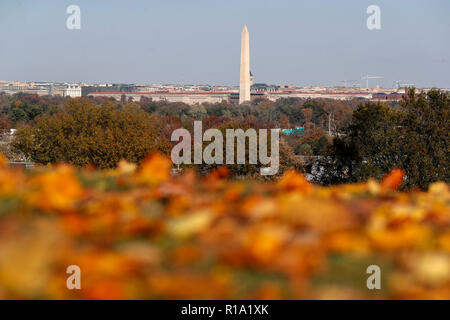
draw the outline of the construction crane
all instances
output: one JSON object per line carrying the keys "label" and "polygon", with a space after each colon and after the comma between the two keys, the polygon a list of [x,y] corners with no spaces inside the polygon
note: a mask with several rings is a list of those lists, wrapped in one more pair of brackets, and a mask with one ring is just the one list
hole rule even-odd
{"label": "construction crane", "polygon": [[370,88],[369,87],[369,79],[381,79],[385,77],[381,76],[375,76],[365,75],[367,76],[363,76],[362,79],[365,80],[366,80],[366,89]]}
{"label": "construction crane", "polygon": [[344,83],[344,87],[347,88],[347,84],[350,82],[351,83],[352,82],[356,82],[359,80],[341,80],[343,81],[340,81]]}

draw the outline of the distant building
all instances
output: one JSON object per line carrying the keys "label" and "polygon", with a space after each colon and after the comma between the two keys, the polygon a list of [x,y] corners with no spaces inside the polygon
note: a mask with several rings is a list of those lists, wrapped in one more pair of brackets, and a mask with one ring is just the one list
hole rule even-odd
{"label": "distant building", "polygon": [[64,89],[63,90],[63,96],[66,97],[81,97],[82,95],[82,91],[81,86],[77,85],[70,84]]}
{"label": "distant building", "polygon": [[349,100],[357,98],[368,99],[372,99],[372,94],[368,93],[360,92],[351,93],[345,92],[325,92],[303,91],[281,91],[277,92],[266,92],[266,98],[270,100],[275,101],[282,98],[290,98],[313,99],[322,99],[345,100]]}
{"label": "distant building", "polygon": [[152,101],[179,102],[185,103],[189,105],[207,103],[213,103],[230,102],[230,96],[231,92],[173,92],[166,91],[162,92],[92,92],[88,94],[88,96],[97,97],[110,97],[120,101],[124,100],[127,101],[140,101],[141,97],[149,98]]}
{"label": "distant building", "polygon": [[256,83],[251,85],[251,92],[277,92],[279,87],[275,85],[268,85],[264,83]]}
{"label": "distant building", "polygon": [[378,93],[372,94],[372,100],[377,101],[397,101],[401,100],[404,94],[400,93],[395,93],[397,92],[391,93],[386,93],[380,92],[382,93]]}
{"label": "distant building", "polygon": [[[96,92],[126,92],[130,93],[143,91],[142,90],[142,88],[132,84],[112,84],[108,85],[97,85],[83,86],[82,89],[82,96],[87,96],[91,93]],[[145,88],[148,89],[148,87]]]}

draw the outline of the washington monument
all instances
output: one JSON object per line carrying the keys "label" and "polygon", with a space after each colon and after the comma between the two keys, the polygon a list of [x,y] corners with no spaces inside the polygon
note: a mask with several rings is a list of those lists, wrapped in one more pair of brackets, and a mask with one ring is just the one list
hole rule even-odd
{"label": "washington monument", "polygon": [[241,104],[247,101],[250,101],[250,88],[251,84],[250,71],[250,59],[249,38],[249,34],[248,30],[245,25],[241,34],[241,49],[240,72],[240,82],[239,99],[239,103]]}

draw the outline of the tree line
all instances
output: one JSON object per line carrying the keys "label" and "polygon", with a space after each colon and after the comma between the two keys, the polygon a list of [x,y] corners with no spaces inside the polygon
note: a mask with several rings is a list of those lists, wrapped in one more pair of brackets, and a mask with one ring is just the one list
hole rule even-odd
{"label": "tree line", "polygon": [[[100,168],[113,168],[121,158],[138,164],[149,152],[156,151],[169,155],[173,143],[169,140],[173,130],[182,127],[192,130],[193,120],[202,120],[204,130],[211,128],[282,128],[305,127],[304,134],[288,136],[283,135],[280,144],[280,173],[290,168],[303,169],[302,156],[316,155],[319,173],[314,180],[323,184],[331,184],[366,180],[371,177],[379,179],[394,167],[403,168],[406,172],[406,187],[426,188],[431,182],[439,180],[449,181],[449,94],[436,90],[418,94],[411,90],[398,105],[367,102],[360,100],[346,101],[283,99],[276,102],[259,99],[246,106],[238,106],[225,103],[196,105],[192,106],[181,103],[154,102],[143,97],[139,102],[119,102],[109,98],[81,98],[41,97],[26,95],[0,96],[0,124],[3,128],[14,127],[18,129],[9,147],[15,152],[23,154],[27,159],[39,163],[69,162],[79,166],[94,165]],[[234,168],[230,170],[237,176],[254,176],[257,168]],[[330,114],[333,120],[333,136],[327,136]],[[209,168],[204,167],[196,169],[204,174]]]}

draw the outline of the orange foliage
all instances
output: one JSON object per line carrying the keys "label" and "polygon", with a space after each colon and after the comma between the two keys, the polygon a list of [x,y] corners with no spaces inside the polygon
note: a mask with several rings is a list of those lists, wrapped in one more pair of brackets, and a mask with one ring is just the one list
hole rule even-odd
{"label": "orange foliage", "polygon": [[[276,182],[261,182],[246,180],[228,180],[226,169],[219,169],[206,178],[198,178],[191,171],[171,176],[169,160],[157,153],[145,160],[139,169],[124,161],[114,170],[77,169],[64,165],[24,170],[9,168],[0,156],[0,294],[1,298],[116,299],[167,298],[178,299],[280,299],[353,298],[450,299],[450,192],[447,184],[441,182],[432,184],[428,192],[415,191],[408,193],[396,191],[401,185],[404,173],[397,168],[379,183],[373,180],[365,183],[324,187],[311,184],[299,173],[290,170]],[[372,264],[379,264],[382,271],[383,290],[378,293],[366,288],[366,268]],[[81,270],[82,290],[67,290],[66,285],[66,267],[77,264]]]}
{"label": "orange foliage", "polygon": [[393,169],[387,176],[382,179],[381,186],[384,188],[394,190],[398,188],[402,185],[404,176],[404,171],[400,169]]}

